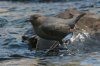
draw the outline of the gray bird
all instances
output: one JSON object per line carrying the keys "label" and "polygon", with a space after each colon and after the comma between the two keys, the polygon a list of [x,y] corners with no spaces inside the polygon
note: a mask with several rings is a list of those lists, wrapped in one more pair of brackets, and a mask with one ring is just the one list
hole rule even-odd
{"label": "gray bird", "polygon": [[38,14],[33,15],[30,17],[30,21],[35,31],[38,36],[44,39],[50,40],[54,40],[59,41],[62,46],[63,44],[62,39],[68,35],[68,34],[72,33],[75,26],[75,25],[81,17],[85,15],[85,13],[82,13],[81,15],[73,17],[72,19],[63,19],[55,17],[49,17]]}

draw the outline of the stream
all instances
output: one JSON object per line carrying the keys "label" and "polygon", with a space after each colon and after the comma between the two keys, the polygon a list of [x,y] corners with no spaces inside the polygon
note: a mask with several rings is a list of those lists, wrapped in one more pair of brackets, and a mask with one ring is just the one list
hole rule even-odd
{"label": "stream", "polygon": [[[76,8],[81,11],[89,11],[89,12],[97,14],[99,17],[100,15],[100,1],[98,0],[92,1],[94,0],[85,0],[79,1],[79,0],[77,1],[60,2],[50,3],[46,3],[30,2],[26,3],[20,2],[16,2],[0,1],[0,66],[100,66],[100,43],[98,43],[89,47],[85,47],[92,50],[90,51],[92,52],[86,52],[86,54],[84,49],[82,49],[82,45],[77,46],[77,48],[76,55],[72,55],[62,56],[63,55],[55,56],[51,56],[43,57],[39,56],[39,57],[35,55],[35,51],[29,51],[28,48],[27,44],[22,42],[21,40],[21,36],[29,29],[32,27],[30,23],[26,21],[28,20],[27,19],[30,15],[38,13],[43,15],[50,16],[54,16],[60,13],[66,9],[70,8],[68,7],[72,7]],[[93,5],[95,6],[90,6]],[[81,48],[82,50],[79,49]]]}

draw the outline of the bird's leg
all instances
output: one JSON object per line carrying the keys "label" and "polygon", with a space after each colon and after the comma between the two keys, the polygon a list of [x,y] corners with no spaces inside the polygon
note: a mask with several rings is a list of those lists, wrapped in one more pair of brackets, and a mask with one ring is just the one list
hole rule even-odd
{"label": "bird's leg", "polygon": [[62,41],[59,41],[60,45],[60,49],[63,50],[67,50],[67,45],[66,47],[67,40],[66,43]]}
{"label": "bird's leg", "polygon": [[69,34],[65,36],[62,40],[59,41],[62,49],[67,49],[67,46],[65,46],[71,42],[70,39],[72,38],[73,34],[74,33],[69,33]]}
{"label": "bird's leg", "polygon": [[46,54],[50,51],[56,48],[58,45],[59,44],[58,41],[54,41],[56,42],[45,52]]}

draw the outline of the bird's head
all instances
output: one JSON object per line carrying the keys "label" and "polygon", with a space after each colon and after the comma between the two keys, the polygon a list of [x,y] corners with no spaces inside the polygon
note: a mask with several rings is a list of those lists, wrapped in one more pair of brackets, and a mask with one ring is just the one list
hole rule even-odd
{"label": "bird's head", "polygon": [[45,16],[38,14],[34,14],[33,16],[32,14],[29,20],[32,24],[33,26],[37,26],[42,24],[45,17]]}

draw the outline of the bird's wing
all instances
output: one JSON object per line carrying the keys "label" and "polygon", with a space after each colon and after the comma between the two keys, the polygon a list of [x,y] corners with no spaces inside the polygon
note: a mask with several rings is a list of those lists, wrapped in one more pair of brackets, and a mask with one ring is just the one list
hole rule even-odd
{"label": "bird's wing", "polygon": [[64,36],[68,34],[70,29],[71,28],[67,25],[62,23],[61,24],[51,23],[47,23],[42,25],[41,26],[41,30],[45,32],[43,33],[45,33],[52,36]]}

